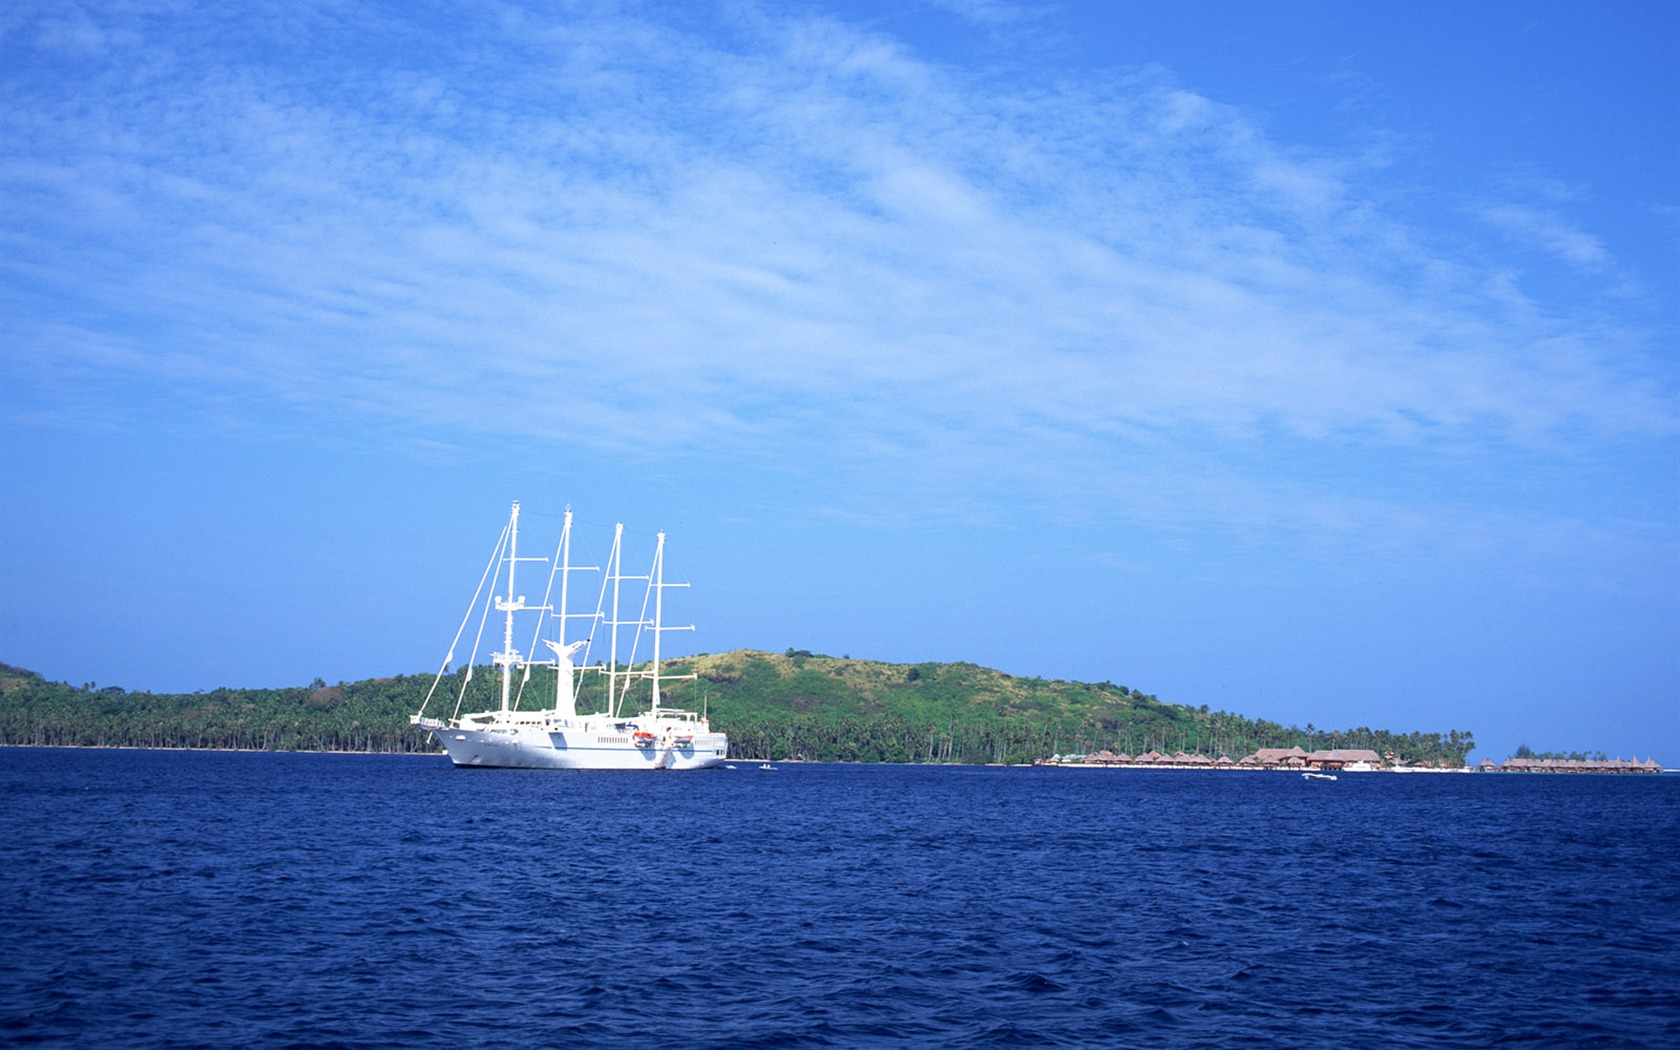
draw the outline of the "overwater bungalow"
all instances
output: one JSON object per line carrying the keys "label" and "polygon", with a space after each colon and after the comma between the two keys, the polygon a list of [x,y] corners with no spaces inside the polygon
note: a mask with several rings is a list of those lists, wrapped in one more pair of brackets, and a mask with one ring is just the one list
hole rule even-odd
{"label": "overwater bungalow", "polygon": [[1496,766],[1489,760],[1484,760],[1478,768],[1487,771],[1526,773],[1626,774],[1635,773],[1661,773],[1663,769],[1652,757],[1644,761],[1615,759],[1602,760],[1584,759],[1556,759],[1510,758]]}
{"label": "overwater bungalow", "polygon": [[1304,757],[1307,766],[1323,770],[1338,770],[1347,769],[1353,771],[1377,769],[1381,763],[1381,757],[1373,749],[1319,749]]}
{"label": "overwater bungalow", "polygon": [[1265,768],[1300,768],[1306,765],[1307,753],[1298,746],[1287,748],[1260,748],[1245,760],[1245,764],[1252,758],[1253,763]]}

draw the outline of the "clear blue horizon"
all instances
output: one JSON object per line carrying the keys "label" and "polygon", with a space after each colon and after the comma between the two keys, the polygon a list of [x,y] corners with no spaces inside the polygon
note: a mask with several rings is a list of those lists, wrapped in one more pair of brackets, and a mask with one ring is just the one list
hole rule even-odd
{"label": "clear blue horizon", "polygon": [[0,16],[0,308],[5,319],[0,378],[0,658],[60,680],[169,691],[349,680],[435,668],[513,498],[535,546],[553,543],[566,505],[599,537],[620,519],[636,538],[667,530],[689,651],[796,648],[884,661],[964,660],[1022,675],[1123,683],[1169,701],[1303,725],[1474,732],[1478,757],[1504,758],[1519,745],[1680,761],[1680,9],[1669,3],[1068,4],[748,2],[669,9],[649,4],[18,4]]}

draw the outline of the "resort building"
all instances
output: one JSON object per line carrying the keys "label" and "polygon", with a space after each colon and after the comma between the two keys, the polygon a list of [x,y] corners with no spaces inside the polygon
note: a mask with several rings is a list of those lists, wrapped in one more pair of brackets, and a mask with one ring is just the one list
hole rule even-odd
{"label": "resort building", "polygon": [[1305,768],[1307,764],[1307,753],[1298,746],[1288,748],[1261,748],[1252,754],[1242,759],[1238,764],[1243,766],[1267,768]]}
{"label": "resort building", "polygon": [[[1085,755],[1055,755],[1033,764],[1134,768],[1287,770],[1308,771],[1366,771],[1427,772],[1460,769],[1444,760],[1436,763],[1407,764],[1369,749],[1319,749],[1308,753],[1298,746],[1287,748],[1261,748],[1237,761],[1222,753],[1215,758],[1200,752],[1192,754],[1180,750],[1168,756],[1153,749],[1134,755],[1105,749]],[[1474,769],[1483,772],[1548,773],[1663,773],[1663,766],[1651,758],[1644,760],[1583,760],[1511,758],[1500,764],[1484,758]]]}
{"label": "resort building", "polygon": [[1382,763],[1382,759],[1375,750],[1363,749],[1321,749],[1306,755],[1305,762],[1310,767],[1325,770],[1341,770],[1358,771],[1377,769]]}
{"label": "resort building", "polygon": [[1595,760],[1511,758],[1502,763],[1496,764],[1485,758],[1478,766],[1478,770],[1492,772],[1550,773],[1662,773],[1664,768],[1653,757],[1643,761],[1615,759]]}

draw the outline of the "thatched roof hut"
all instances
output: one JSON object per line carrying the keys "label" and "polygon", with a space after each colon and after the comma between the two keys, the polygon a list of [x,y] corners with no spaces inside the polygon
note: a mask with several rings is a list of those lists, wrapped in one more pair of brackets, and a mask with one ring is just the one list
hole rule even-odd
{"label": "thatched roof hut", "polygon": [[1341,769],[1347,766],[1357,764],[1365,764],[1374,768],[1381,763],[1381,758],[1373,749],[1319,749],[1304,758],[1307,764],[1318,768],[1333,769]]}

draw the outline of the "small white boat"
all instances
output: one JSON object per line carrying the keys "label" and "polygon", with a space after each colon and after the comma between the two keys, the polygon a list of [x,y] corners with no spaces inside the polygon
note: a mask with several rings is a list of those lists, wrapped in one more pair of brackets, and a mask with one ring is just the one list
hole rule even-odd
{"label": "small white boat", "polygon": [[1301,774],[1304,779],[1322,780],[1335,781],[1338,779],[1336,775],[1314,772],[1305,772]]}
{"label": "small white boat", "polygon": [[765,763],[757,767],[761,770],[770,771],[774,771],[776,768],[773,764]]}

